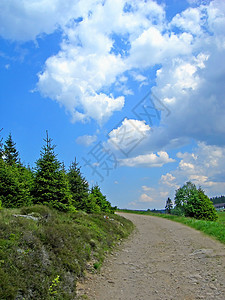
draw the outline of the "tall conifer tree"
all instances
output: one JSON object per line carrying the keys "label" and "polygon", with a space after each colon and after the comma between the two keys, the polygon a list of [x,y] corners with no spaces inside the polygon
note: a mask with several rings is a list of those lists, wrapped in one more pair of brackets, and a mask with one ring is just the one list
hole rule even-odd
{"label": "tall conifer tree", "polygon": [[71,204],[72,199],[69,187],[69,183],[65,173],[63,169],[62,165],[54,152],[55,145],[51,144],[52,140],[48,136],[48,131],[47,136],[44,140],[46,144],[42,147],[41,156],[36,163],[36,168],[33,193],[34,197],[34,202],[37,203],[51,206],[56,208],[60,210],[68,210]]}
{"label": "tall conifer tree", "polygon": [[[3,142],[2,144],[3,138],[0,137],[0,159],[2,159],[3,155]],[[4,129],[0,129],[0,134],[1,132],[1,131]]]}
{"label": "tall conifer tree", "polygon": [[71,163],[67,176],[69,181],[71,193],[72,194],[73,204],[77,209],[84,210],[86,211],[88,197],[89,187],[88,183],[84,177],[83,177],[79,166],[75,158],[75,161]]}
{"label": "tall conifer tree", "polygon": [[18,164],[19,162],[19,154],[17,150],[16,149],[16,144],[17,143],[13,142],[11,132],[5,142],[4,149],[4,160],[7,164],[13,166],[11,165]]}

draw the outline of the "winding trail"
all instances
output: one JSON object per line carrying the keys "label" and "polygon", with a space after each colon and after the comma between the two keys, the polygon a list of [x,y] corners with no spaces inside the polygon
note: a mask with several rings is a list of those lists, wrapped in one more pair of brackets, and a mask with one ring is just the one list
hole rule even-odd
{"label": "winding trail", "polygon": [[161,218],[149,216],[119,213],[123,216],[131,220],[136,226],[136,230],[115,252],[106,259],[99,275],[90,275],[86,283],[78,286],[79,293],[85,293],[89,299],[100,300],[142,300],[169,299],[174,300],[211,299],[225,299],[225,245],[218,242],[193,229],[181,224]]}

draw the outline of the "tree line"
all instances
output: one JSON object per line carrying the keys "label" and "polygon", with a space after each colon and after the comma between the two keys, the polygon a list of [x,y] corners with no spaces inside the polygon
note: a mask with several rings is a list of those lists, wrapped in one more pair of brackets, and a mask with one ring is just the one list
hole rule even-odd
{"label": "tree line", "polygon": [[189,217],[197,219],[201,219],[205,220],[214,221],[218,218],[218,216],[212,202],[209,198],[205,193],[201,187],[197,189],[196,185],[189,181],[180,188],[176,190],[175,194],[174,203],[174,208],[173,203],[170,198],[167,199],[165,209],[167,213],[176,215],[181,216]]}
{"label": "tree line", "polygon": [[82,210],[88,213],[97,213],[102,212],[113,213],[117,207],[112,207],[110,203],[102,193],[99,186],[97,184],[90,188],[87,181],[81,172],[79,165],[75,159],[66,171],[64,164],[58,160],[55,150],[56,146],[52,144],[52,140],[48,135],[48,131],[44,140],[44,144],[40,152],[40,157],[35,163],[35,167],[31,168],[22,164],[15,144],[10,133],[4,144],[2,137],[0,140],[0,206],[7,208],[18,208],[24,206],[29,206],[35,204],[43,204],[57,209],[61,211],[73,211]]}
{"label": "tree line", "polygon": [[219,196],[218,198],[218,196],[210,198],[210,200],[214,203],[212,204],[216,204],[225,203],[225,196],[221,196],[223,195]]}

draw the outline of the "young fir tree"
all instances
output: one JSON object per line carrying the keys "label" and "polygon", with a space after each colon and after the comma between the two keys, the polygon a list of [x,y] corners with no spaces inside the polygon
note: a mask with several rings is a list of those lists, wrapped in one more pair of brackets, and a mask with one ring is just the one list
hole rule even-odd
{"label": "young fir tree", "polygon": [[166,213],[171,214],[171,209],[172,211],[173,205],[172,200],[168,197],[167,201],[166,202],[166,206],[165,207]]}
{"label": "young fir tree", "polygon": [[30,191],[32,179],[31,173],[20,163],[18,151],[16,149],[15,144],[12,139],[12,135],[10,134],[4,145],[4,149],[1,153],[0,164],[0,198],[4,207],[13,208],[30,205],[32,202]]}
{"label": "young fir tree", "polygon": [[16,149],[16,143],[13,142],[11,132],[5,142],[4,149],[4,160],[7,164],[11,166],[19,163],[19,154],[17,150]]}
{"label": "young fir tree", "polygon": [[41,156],[36,163],[36,170],[34,178],[34,187],[33,189],[34,203],[42,204],[57,208],[57,209],[65,211],[69,210],[71,208],[72,198],[69,187],[69,183],[66,175],[61,163],[58,160],[54,151],[55,146],[51,144],[52,140],[48,136],[48,131],[47,136],[44,140],[46,144],[42,147]]}
{"label": "young fir tree", "polygon": [[69,182],[70,189],[72,196],[72,200],[73,206],[80,210],[88,211],[87,210],[87,205],[89,193],[89,187],[88,183],[84,177],[83,177],[79,167],[78,164],[75,158],[75,161],[71,163],[67,175]]}
{"label": "young fir tree", "polygon": [[29,184],[32,180],[32,175],[27,173],[28,171],[25,167],[23,171],[18,167],[14,165],[13,166],[9,165],[2,159],[0,159],[0,198],[3,207],[11,208],[15,208],[23,206],[27,206],[32,204],[32,199],[30,193],[30,186]]}
{"label": "young fir tree", "polygon": [[[3,142],[2,144],[3,138],[0,137],[0,159],[4,158],[3,157]],[[0,134],[1,132],[1,131],[4,129],[0,129]]]}
{"label": "young fir tree", "polygon": [[103,195],[101,191],[99,186],[98,185],[94,185],[96,186],[92,187],[91,192],[92,197],[94,197],[97,205],[99,206],[101,211],[110,213],[111,212],[113,213],[115,210],[116,209],[112,207],[109,201],[107,201],[106,196]]}

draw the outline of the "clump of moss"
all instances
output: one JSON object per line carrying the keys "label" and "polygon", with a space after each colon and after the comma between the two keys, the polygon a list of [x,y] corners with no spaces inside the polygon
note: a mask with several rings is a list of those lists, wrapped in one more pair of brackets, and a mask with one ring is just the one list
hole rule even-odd
{"label": "clump of moss", "polygon": [[116,215],[92,214],[89,215],[81,212],[73,213],[64,213],[39,205],[28,207],[19,209],[1,209],[0,215],[0,299],[74,299],[76,292],[76,285],[77,279],[83,276],[88,262],[93,261],[93,271],[97,264],[101,264],[103,260],[105,252],[112,248],[118,240],[129,235],[133,228],[133,224],[126,219]]}

